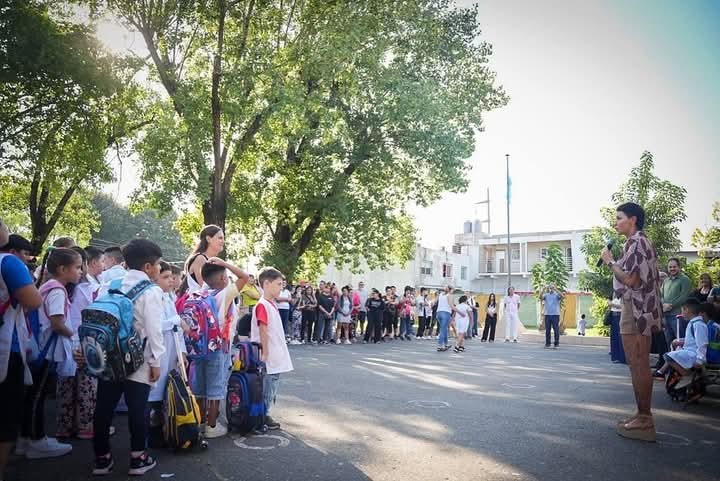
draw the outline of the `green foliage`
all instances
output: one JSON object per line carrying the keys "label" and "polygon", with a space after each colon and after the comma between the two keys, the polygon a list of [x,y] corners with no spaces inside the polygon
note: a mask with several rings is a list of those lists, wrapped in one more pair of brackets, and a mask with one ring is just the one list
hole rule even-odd
{"label": "green foliage", "polygon": [[610,336],[610,326],[605,326],[603,322],[607,313],[610,309],[610,302],[608,298],[593,293],[593,302],[590,308],[590,314],[592,318],[597,320],[595,327],[597,330],[599,335],[604,336]]}
{"label": "green foliage", "polygon": [[[0,93],[0,164],[3,170],[1,190],[9,190],[13,197],[7,201],[27,212],[25,227],[30,226],[30,237],[36,249],[40,249],[55,228],[64,223],[76,230],[80,236],[86,236],[96,220],[93,215],[87,215],[90,197],[73,200],[79,193],[112,179],[112,170],[105,153],[112,147],[119,152],[123,149],[123,140],[136,128],[139,91],[129,79],[134,72],[131,65],[107,54],[100,46],[91,29],[50,15],[44,2],[11,1],[1,9],[0,22]],[[73,227],[72,218],[80,222]]]}
{"label": "green foliage", "polygon": [[157,5],[123,0],[108,3],[133,28],[141,32],[151,53],[152,72],[168,94],[168,99],[154,105],[156,120],[138,145],[142,176],[136,200],[164,210],[185,202],[202,207],[203,222],[229,223],[240,231],[245,253],[258,255],[291,276],[315,273],[331,260],[357,270],[364,260],[372,269],[411,258],[416,230],[403,208],[409,203],[430,204],[446,191],[461,191],[467,187],[466,159],[473,153],[475,136],[482,126],[482,113],[505,104],[507,99],[487,64],[492,48],[479,40],[477,9],[457,9],[447,0],[413,0],[406,2],[329,2],[322,0],[278,2],[162,2]]}
{"label": "green foliage", "polygon": [[624,239],[614,230],[616,211],[616,207],[625,202],[635,202],[643,207],[646,215],[644,231],[655,247],[661,264],[681,247],[678,224],[686,219],[685,206],[686,190],[666,180],[662,180],[655,175],[653,158],[650,152],[645,151],[641,156],[640,164],[632,169],[627,181],[623,183],[612,197],[613,206],[602,208],[601,213],[606,225],[595,227],[584,236],[582,251],[585,256],[589,270],[581,272],[579,285],[584,289],[593,293],[597,303],[600,299],[610,299],[613,294],[611,269],[604,265],[597,267],[596,263],[603,248],[610,239],[614,241],[613,253],[616,259],[620,257]]}
{"label": "green foliage", "polygon": [[175,227],[177,218],[175,214],[170,213],[160,217],[156,211],[149,210],[133,213],[123,206],[114,201],[109,195],[99,194],[94,197],[92,201],[94,207],[99,214],[100,220],[99,228],[93,231],[92,243],[101,247],[106,247],[112,245],[122,245],[134,238],[147,238],[152,240],[160,246],[163,252],[163,258],[170,262],[183,262],[187,256],[189,249],[182,243],[180,234]]}
{"label": "green foliage", "polygon": [[551,284],[555,285],[558,292],[562,295],[566,293],[569,275],[569,271],[562,248],[556,244],[551,244],[548,248],[546,259],[533,265],[531,272],[531,282],[536,299],[540,299],[543,289]]}
{"label": "green foliage", "polygon": [[685,273],[690,277],[694,285],[699,285],[699,278],[702,273],[708,273],[715,284],[720,283],[720,202],[713,202],[713,207],[711,212],[712,224],[704,231],[698,228],[693,232],[691,240],[693,246],[698,249],[699,257],[697,261],[687,264],[684,268]]}

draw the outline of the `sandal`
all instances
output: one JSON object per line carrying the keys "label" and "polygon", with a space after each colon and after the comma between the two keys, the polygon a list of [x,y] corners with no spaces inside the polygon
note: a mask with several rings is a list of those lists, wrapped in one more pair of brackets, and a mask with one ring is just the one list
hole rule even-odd
{"label": "sandal", "polygon": [[[618,425],[616,430],[617,434],[625,438],[650,442],[656,442],[656,432],[652,421],[652,417],[643,415],[635,418],[632,422],[624,424]],[[650,423],[644,425],[639,422],[643,419],[647,419],[650,418]]]}

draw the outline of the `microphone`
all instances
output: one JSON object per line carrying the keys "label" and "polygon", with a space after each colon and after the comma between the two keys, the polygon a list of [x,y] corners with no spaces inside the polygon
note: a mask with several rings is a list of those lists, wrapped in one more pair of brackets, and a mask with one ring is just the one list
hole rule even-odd
{"label": "microphone", "polygon": [[[611,250],[615,242],[615,240],[614,239],[610,239],[607,244],[607,249],[610,250]],[[596,267],[600,267],[603,263],[603,262],[602,258],[599,258],[597,262]]]}

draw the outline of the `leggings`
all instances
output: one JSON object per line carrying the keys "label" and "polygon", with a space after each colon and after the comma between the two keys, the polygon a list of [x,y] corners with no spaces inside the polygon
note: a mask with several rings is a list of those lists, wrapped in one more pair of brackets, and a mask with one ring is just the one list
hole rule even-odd
{"label": "leggings", "polygon": [[365,330],[364,339],[365,341],[369,341],[371,336],[376,343],[380,341],[382,333],[382,313],[374,313],[372,312],[368,314],[367,326]]}
{"label": "leggings", "polygon": [[49,361],[45,360],[38,366],[31,369],[33,384],[25,392],[22,429],[22,437],[38,440],[45,436],[45,401],[47,393],[50,365]]}

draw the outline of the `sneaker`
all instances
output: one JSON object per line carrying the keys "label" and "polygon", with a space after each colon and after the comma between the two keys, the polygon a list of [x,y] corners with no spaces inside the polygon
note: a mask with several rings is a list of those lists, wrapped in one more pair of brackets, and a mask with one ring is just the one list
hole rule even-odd
{"label": "sneaker", "polygon": [[79,432],[78,432],[77,436],[76,434],[77,439],[84,440],[89,440],[93,439],[95,433],[91,430],[84,430]]}
{"label": "sneaker", "polygon": [[157,463],[155,459],[147,454],[145,451],[140,457],[135,458],[131,457],[130,462],[130,468],[128,472],[129,475],[136,476],[143,475],[154,468]]}
{"label": "sneaker", "polygon": [[658,370],[655,370],[653,374],[653,379],[657,381],[664,381],[665,379],[665,375]]}
{"label": "sneaker", "polygon": [[504,342],[507,343],[511,342],[510,341],[510,340],[506,338]]}
{"label": "sneaker", "polygon": [[211,439],[221,437],[227,435],[227,428],[218,422],[217,422],[215,427],[208,425],[206,426],[205,435],[206,438]]}
{"label": "sneaker", "polygon": [[441,352],[444,351],[444,350],[443,346],[438,346],[437,348],[437,352]]}
{"label": "sneaker", "polygon": [[454,352],[458,353],[461,352],[460,348],[457,346],[456,346],[453,348]]}
{"label": "sneaker", "polygon": [[279,422],[275,421],[271,416],[266,416],[265,421],[266,424],[269,430],[279,430],[281,426]]}
{"label": "sneaker", "polygon": [[335,340],[335,344],[337,345],[341,344],[342,341],[339,338]]}
{"label": "sneaker", "polygon": [[487,342],[491,343],[494,343],[494,340],[490,340]]}
{"label": "sneaker", "polygon": [[301,342],[295,339],[293,339],[290,341],[290,345],[300,345],[301,343]]}
{"label": "sneaker", "polygon": [[27,452],[29,445],[31,439],[23,437],[18,437],[16,442],[14,454],[18,456],[25,456]]}
{"label": "sneaker", "polygon": [[553,348],[555,350],[557,350],[559,347],[559,345],[554,345]]}
{"label": "sneaker", "polygon": [[481,344],[483,342],[487,342],[487,340],[485,339],[481,339]]}
{"label": "sneaker", "polygon": [[344,344],[349,345],[353,343],[351,341],[346,339],[344,342]]}
{"label": "sneaker", "polygon": [[461,352],[465,352],[465,347],[463,346],[459,346],[459,349]]}
{"label": "sneaker", "polygon": [[405,336],[406,340],[411,341],[412,339],[410,335],[407,335]]}
{"label": "sneaker", "polygon": [[519,341],[517,339],[513,339],[513,343],[517,343]]}
{"label": "sneaker", "polygon": [[363,344],[368,344],[368,341],[367,340],[363,340]]}
{"label": "sneaker", "polygon": [[110,474],[114,466],[114,462],[112,456],[104,456],[96,457],[95,460],[93,469],[92,474],[96,476],[105,475]]}
{"label": "sneaker", "polygon": [[550,344],[544,346],[545,349],[549,349],[552,347],[549,345]]}
{"label": "sneaker", "polygon": [[70,444],[60,443],[54,438],[46,437],[36,441],[30,441],[27,447],[26,456],[29,459],[38,459],[58,457],[68,454],[72,451],[72,447]]}

